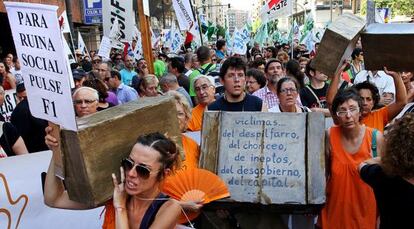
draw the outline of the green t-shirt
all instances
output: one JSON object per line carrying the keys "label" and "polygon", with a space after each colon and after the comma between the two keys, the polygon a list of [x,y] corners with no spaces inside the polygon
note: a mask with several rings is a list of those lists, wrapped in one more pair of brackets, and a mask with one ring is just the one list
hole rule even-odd
{"label": "green t-shirt", "polygon": [[189,78],[190,84],[189,93],[192,97],[196,96],[195,90],[194,87],[194,80],[197,76],[201,75],[201,73],[205,68],[208,71],[204,74],[206,75],[210,72],[215,70],[217,65],[213,64],[208,68],[208,70],[207,67],[211,64],[209,63],[205,63],[207,64],[202,65],[200,69],[196,69],[190,74]]}
{"label": "green t-shirt", "polygon": [[162,77],[166,72],[167,74],[167,68],[165,63],[161,60],[157,59],[158,60],[154,61],[154,73],[158,78]]}

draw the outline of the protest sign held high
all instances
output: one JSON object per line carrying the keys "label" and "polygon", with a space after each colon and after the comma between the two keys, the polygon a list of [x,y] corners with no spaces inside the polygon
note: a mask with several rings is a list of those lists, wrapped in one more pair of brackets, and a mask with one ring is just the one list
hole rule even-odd
{"label": "protest sign held high", "polygon": [[63,42],[57,16],[57,7],[48,5],[9,2],[5,2],[12,33],[18,56],[21,61],[23,74],[31,111],[34,116],[43,119],[62,125],[66,129],[73,130],[77,130],[73,106],[69,106],[66,104],[72,104],[71,91],[67,66]]}
{"label": "protest sign held high", "polygon": [[121,1],[111,0],[103,0],[102,4],[103,16],[103,25],[104,35],[110,37],[110,33],[111,29],[114,24],[115,20],[118,19],[120,30],[120,39],[124,42],[132,40],[134,28],[134,17],[132,4],[132,0]]}

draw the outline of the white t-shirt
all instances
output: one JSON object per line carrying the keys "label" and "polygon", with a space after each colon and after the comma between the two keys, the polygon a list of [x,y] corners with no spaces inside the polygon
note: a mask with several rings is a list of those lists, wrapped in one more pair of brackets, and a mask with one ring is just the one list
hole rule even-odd
{"label": "white t-shirt", "polygon": [[16,80],[16,85],[17,85],[23,82],[23,80],[22,71],[20,70],[16,70],[14,67],[13,69],[9,71],[12,73]]}
{"label": "white t-shirt", "polygon": [[354,80],[354,84],[360,83],[366,81],[369,74],[369,82],[370,82],[377,86],[380,95],[382,95],[385,93],[391,93],[395,96],[395,87],[393,78],[385,73],[384,71],[379,71],[374,75],[371,71],[363,70],[356,75],[356,76]]}

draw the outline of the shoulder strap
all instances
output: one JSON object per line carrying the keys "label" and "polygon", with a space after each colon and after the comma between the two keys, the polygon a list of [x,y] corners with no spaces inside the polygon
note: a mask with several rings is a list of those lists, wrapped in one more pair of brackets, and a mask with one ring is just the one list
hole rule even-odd
{"label": "shoulder strap", "polygon": [[310,87],[308,84],[306,87],[312,94],[316,99],[318,104],[319,108],[323,108],[322,107],[321,103],[318,97]]}
{"label": "shoulder strap", "polygon": [[208,66],[207,65],[205,69],[201,68],[199,69],[203,70],[199,72],[203,75],[205,75],[206,74],[213,64],[214,63],[210,63]]}
{"label": "shoulder strap", "polygon": [[377,157],[377,145],[376,138],[378,130],[377,129],[373,129],[372,134],[372,141],[371,145],[372,155],[373,157]]}
{"label": "shoulder strap", "polygon": [[140,229],[149,229],[155,219],[155,217],[157,214],[157,213],[163,204],[167,201],[169,197],[161,193],[161,194],[157,196],[157,197],[151,204],[148,208],[143,217],[140,225]]}

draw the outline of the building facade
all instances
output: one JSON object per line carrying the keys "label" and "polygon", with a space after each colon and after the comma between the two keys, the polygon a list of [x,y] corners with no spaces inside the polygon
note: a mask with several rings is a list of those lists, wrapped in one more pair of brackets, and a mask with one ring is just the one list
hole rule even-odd
{"label": "building facade", "polygon": [[241,10],[235,9],[229,9],[227,14],[228,16],[229,33],[233,33],[237,28],[241,28],[247,23],[249,15],[248,11]]}

